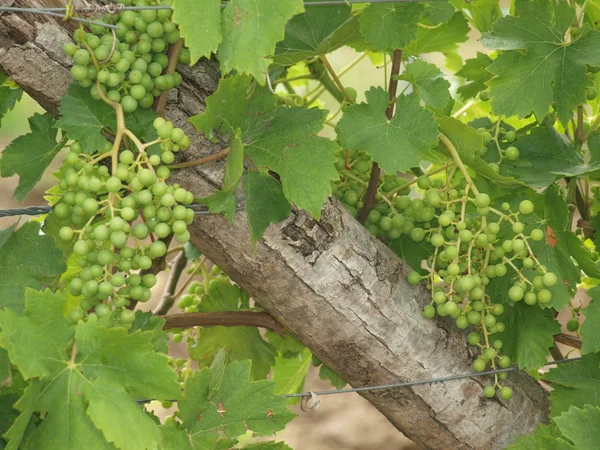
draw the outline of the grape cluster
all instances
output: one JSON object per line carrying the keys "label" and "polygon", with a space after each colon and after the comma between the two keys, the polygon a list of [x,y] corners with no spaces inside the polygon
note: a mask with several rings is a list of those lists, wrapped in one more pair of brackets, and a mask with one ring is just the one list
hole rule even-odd
{"label": "grape cluster", "polygon": [[[81,273],[70,281],[68,288],[73,295],[83,295],[80,307],[71,312],[71,321],[76,322],[84,317],[86,312],[95,307],[95,314],[101,318],[111,315],[114,309],[121,309],[129,305],[131,300],[146,302],[152,297],[150,290],[157,282],[155,275],[141,272],[151,268],[155,259],[164,256],[167,251],[167,238],[172,234],[177,242],[184,243],[190,239],[188,228],[194,218],[194,210],[188,207],[194,200],[193,194],[177,185],[166,185],[171,170],[161,163],[172,162],[174,152],[189,146],[189,138],[178,128],[160,117],[153,122],[159,136],[162,155],[149,155],[141,149],[135,153],[131,150],[115,151],[108,142],[104,153],[95,156],[85,153],[78,142],[73,142],[66,156],[60,174],[59,188],[64,191],[60,202],[55,205],[53,213],[58,219],[68,220],[70,224],[59,229],[59,238],[72,244]],[[120,322],[126,326],[132,324],[133,316],[130,311],[120,311]],[[102,160],[109,157],[119,159],[113,162],[113,174],[107,166],[101,164]]]}
{"label": "grape cluster", "polygon": [[[69,42],[64,45],[64,52],[75,61],[70,71],[73,79],[83,87],[90,87],[91,96],[100,99],[99,89],[110,100],[121,104],[125,112],[132,112],[139,108],[150,108],[161,93],[179,85],[183,79],[179,73],[164,73],[170,61],[166,53],[169,44],[173,44],[181,38],[176,24],[171,20],[172,10],[148,10],[132,11],[128,10],[105,18],[105,22],[113,22],[118,28],[114,33],[106,27],[92,24],[88,33],[82,27],[74,33],[74,42]],[[127,6],[131,5],[140,6],[170,5],[172,0],[149,1],[143,0],[123,2]],[[180,61],[189,63],[189,50],[180,52]]]}
{"label": "grape cluster", "polygon": [[[495,209],[488,194],[481,193],[457,171],[449,168],[445,177],[430,178],[424,175],[413,179],[387,174],[380,176],[376,207],[370,211],[365,224],[374,235],[389,242],[399,239],[407,239],[430,246],[432,255],[426,260],[426,275],[414,271],[408,275],[408,283],[415,285],[425,280],[431,291],[431,302],[423,308],[423,316],[430,319],[436,316],[452,318],[460,329],[474,328],[467,336],[468,343],[479,349],[472,368],[480,373],[488,368],[507,368],[511,363],[510,358],[501,353],[503,342],[493,337],[506,329],[499,318],[505,311],[503,303],[493,302],[485,288],[494,280],[509,276],[511,285],[506,295],[511,302],[523,301],[529,305],[550,303],[552,296],[552,288],[558,284],[558,276],[540,263],[530,245],[545,239],[545,231],[529,223],[535,205],[529,200],[523,200],[513,208],[504,202]],[[351,152],[347,155],[339,153],[337,162],[340,178],[333,186],[334,193],[356,217],[360,209],[370,175],[371,163],[367,155]],[[510,388],[501,386],[496,382],[496,386],[487,386],[483,395],[491,397],[497,394],[506,399],[512,396]],[[413,183],[417,188],[411,193]]]}

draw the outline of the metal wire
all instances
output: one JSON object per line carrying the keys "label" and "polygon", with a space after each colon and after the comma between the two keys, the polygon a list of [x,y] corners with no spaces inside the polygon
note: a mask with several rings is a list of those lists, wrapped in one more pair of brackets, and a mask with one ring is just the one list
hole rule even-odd
{"label": "metal wire", "polygon": [[[7,217],[25,215],[32,216],[46,214],[50,212],[52,206],[33,206],[29,207],[6,209],[0,209],[0,217]],[[198,204],[187,205],[192,209],[193,209],[196,215],[205,215],[216,214],[218,213],[213,213],[208,210],[206,205]],[[241,211],[245,209],[244,206],[239,204],[245,201],[245,196],[241,196],[235,199],[238,204],[236,211]]]}

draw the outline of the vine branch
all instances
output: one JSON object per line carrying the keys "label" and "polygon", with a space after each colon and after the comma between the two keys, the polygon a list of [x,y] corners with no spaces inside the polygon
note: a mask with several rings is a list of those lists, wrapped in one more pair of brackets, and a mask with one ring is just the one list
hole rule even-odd
{"label": "vine branch", "polygon": [[[364,223],[376,203],[375,198],[378,188],[379,178],[381,170],[375,161],[372,166],[368,187],[363,201],[364,205],[359,214],[358,218],[359,222]],[[400,73],[400,69],[402,58],[402,50],[398,49],[394,51],[392,67],[389,82],[389,93],[390,103],[386,111],[386,116],[389,121],[393,118],[395,106],[395,100],[397,89],[398,81],[395,77]]]}
{"label": "vine branch", "polygon": [[[174,72],[176,68],[181,50],[182,49],[184,40],[181,38],[174,44],[170,46],[167,54],[169,62],[163,74],[170,74]],[[156,111],[158,116],[163,116],[166,106],[169,90],[164,90],[160,95],[153,105],[153,109]]]}
{"label": "vine branch", "polygon": [[169,165],[168,167],[171,169],[179,169],[191,167],[222,159],[226,157],[229,154],[230,148],[228,147],[218,152],[205,157],[193,160]]}
{"label": "vine branch", "polygon": [[166,321],[164,328],[165,330],[175,328],[189,328],[197,326],[207,327],[214,326],[251,326],[265,328],[269,329],[280,334],[285,333],[285,328],[275,320],[272,316],[265,312],[241,311],[228,311],[226,312],[185,313],[162,316]]}
{"label": "vine branch", "polygon": [[167,314],[171,307],[173,306],[175,298],[175,291],[180,278],[188,262],[188,261],[183,250],[172,260],[171,272],[168,279],[162,296],[159,303],[153,311],[153,314],[158,315],[162,315]]}

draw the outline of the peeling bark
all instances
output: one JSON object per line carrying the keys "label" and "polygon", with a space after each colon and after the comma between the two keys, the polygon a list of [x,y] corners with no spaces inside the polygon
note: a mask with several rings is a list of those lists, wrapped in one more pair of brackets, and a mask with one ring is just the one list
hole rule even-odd
{"label": "peeling bark", "polygon": [[[320,222],[295,209],[288,220],[267,230],[264,240],[253,251],[244,213],[239,213],[232,225],[219,216],[199,216],[190,228],[193,243],[254,297],[280,323],[292,332],[322,360],[355,387],[437,377],[468,372],[470,359],[464,336],[451,324],[426,320],[419,313],[429,297],[424,288],[409,286],[405,280],[406,267],[390,249],[374,238],[334,199],[325,205]],[[477,378],[407,388],[361,393],[399,429],[424,449],[500,449],[511,443],[515,437],[532,432],[536,425],[545,420],[548,404],[545,392],[533,379],[522,373],[511,373],[509,383],[516,393],[510,402],[482,399],[481,388],[488,380]],[[0,15],[0,68],[49,111],[56,113],[59,102],[69,83],[68,62],[60,53],[68,32],[63,23],[31,16]],[[221,150],[187,125],[187,118],[202,111],[206,97],[216,90],[219,74],[216,66],[209,61],[202,61],[193,68],[179,67],[184,83],[169,95],[166,116],[194,137],[186,158],[195,159]],[[200,197],[214,191],[221,178],[223,162],[217,162],[175,172],[174,180]],[[19,6],[41,6],[38,0],[14,1]]]}

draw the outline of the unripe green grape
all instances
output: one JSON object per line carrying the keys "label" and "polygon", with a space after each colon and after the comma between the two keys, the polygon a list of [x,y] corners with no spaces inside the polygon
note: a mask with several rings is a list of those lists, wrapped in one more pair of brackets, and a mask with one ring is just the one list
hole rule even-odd
{"label": "unripe green grape", "polygon": [[116,231],[111,234],[110,239],[111,243],[117,248],[121,248],[125,246],[127,241],[127,235],[122,231]]}
{"label": "unripe green grape", "polygon": [[163,222],[156,225],[154,229],[154,233],[160,238],[166,238],[171,232],[171,228],[168,224]]}
{"label": "unripe green grape", "polygon": [[69,284],[69,292],[74,295],[80,295],[83,287],[83,280],[80,278],[73,278]]}
{"label": "unripe green grape", "polygon": [[80,240],[75,243],[73,250],[76,254],[80,256],[84,256],[90,252],[91,250],[88,241],[82,240]]}
{"label": "unripe green grape", "polygon": [[470,323],[469,325],[468,319],[463,315],[460,315],[460,316],[456,318],[456,325],[459,329],[463,330],[469,327]]}
{"label": "unripe green grape", "polygon": [[110,283],[115,287],[120,287],[124,285],[125,283],[125,279],[123,275],[119,273],[116,273],[112,275],[110,279]]}
{"label": "unripe green grape", "polygon": [[520,155],[519,149],[513,146],[509,146],[505,151],[505,155],[508,160],[513,161],[518,159]]}
{"label": "unripe green grape", "polygon": [[475,325],[479,324],[481,320],[481,315],[479,312],[475,311],[471,311],[467,316],[467,318],[470,324]]}
{"label": "unripe green grape", "polygon": [[131,288],[129,292],[129,293],[132,299],[140,301],[142,298],[144,293],[144,289],[141,285],[137,285],[132,287]]}
{"label": "unripe green grape", "polygon": [[460,268],[458,264],[454,263],[453,263],[449,265],[447,269],[447,273],[451,276],[455,276],[459,274],[460,272]]}
{"label": "unripe green grape", "polygon": [[474,202],[477,207],[482,208],[488,207],[490,203],[490,198],[487,194],[483,193],[480,193],[475,197]]}
{"label": "unripe green grape", "polygon": [[480,343],[481,339],[481,335],[475,332],[472,332],[467,335],[467,341],[469,344],[470,345],[476,345]]}
{"label": "unripe green grape", "polygon": [[98,292],[98,288],[99,284],[96,280],[89,280],[84,284],[83,291],[87,293],[90,297],[94,295]]}
{"label": "unripe green grape", "polygon": [[502,277],[506,275],[507,271],[507,269],[505,265],[503,264],[496,264],[494,268],[496,277]]}
{"label": "unripe green grape", "polygon": [[527,269],[529,269],[533,267],[534,265],[534,261],[532,258],[526,257],[528,258],[523,259],[523,267]]}
{"label": "unripe green grape", "polygon": [[83,320],[85,316],[85,312],[81,309],[77,308],[72,310],[69,314],[68,319],[67,319],[70,324],[74,325],[78,323],[79,321]]}
{"label": "unripe green grape", "polygon": [[508,292],[508,296],[512,301],[517,302],[523,299],[524,293],[523,289],[519,286],[512,286],[509,290]]}
{"label": "unripe green grape", "polygon": [[124,220],[129,221],[133,220],[136,214],[135,210],[133,208],[129,207],[123,207],[120,214]]}
{"label": "unripe green grape", "polygon": [[484,318],[484,325],[487,327],[491,327],[495,325],[496,323],[496,319],[493,315],[487,314]]}
{"label": "unripe green grape", "polygon": [[579,328],[580,324],[578,320],[574,318],[568,321],[566,327],[568,331],[573,332],[577,331]]}
{"label": "unripe green grape", "polygon": [[408,283],[411,285],[416,285],[420,283],[421,279],[421,275],[417,272],[412,271],[408,276]]}
{"label": "unripe green grape", "polygon": [[472,241],[473,237],[472,233],[470,230],[464,229],[459,232],[459,237],[461,240],[462,241],[468,243]]}
{"label": "unripe green grape", "polygon": [[487,398],[492,398],[495,396],[496,392],[495,388],[492,386],[486,386],[483,391],[483,395]]}
{"label": "unripe green grape", "polygon": [[472,364],[473,369],[477,372],[482,372],[486,369],[486,365],[487,365],[485,361],[479,358],[477,358]]}
{"label": "unripe green grape", "polygon": [[127,309],[120,312],[120,319],[121,323],[130,324],[134,322],[135,320],[135,312]]}
{"label": "unripe green grape", "polygon": [[146,90],[143,85],[137,84],[133,86],[132,86],[130,90],[130,94],[134,99],[139,101],[140,100],[146,95]]}
{"label": "unripe green grape", "polygon": [[97,278],[101,277],[104,272],[104,268],[99,265],[96,264],[90,267],[90,272],[93,278]]}
{"label": "unripe green grape", "polygon": [[586,88],[586,96],[587,100],[593,100],[597,97],[598,93],[596,89],[593,87],[591,86]]}
{"label": "unripe green grape", "polygon": [[519,211],[523,214],[527,215],[532,213],[534,209],[534,206],[532,202],[528,200],[524,200],[520,202],[519,207]]}
{"label": "unripe green grape", "polygon": [[537,298],[540,303],[545,304],[549,303],[552,299],[552,295],[550,291],[546,289],[541,289],[537,294]]}
{"label": "unripe green grape", "polygon": [[513,252],[518,253],[522,251],[525,247],[525,242],[521,239],[516,239],[512,242],[513,246]]}
{"label": "unripe green grape", "polygon": [[527,292],[524,296],[524,302],[528,305],[534,305],[537,301],[537,295],[533,292]]}
{"label": "unripe green grape", "polygon": [[423,309],[422,314],[425,318],[429,319],[433,319],[435,316],[436,312],[434,307],[430,305],[426,305]]}
{"label": "unripe green grape", "polygon": [[434,234],[431,238],[431,244],[435,247],[440,247],[444,245],[445,241],[444,237],[440,234]]}
{"label": "unripe green grape", "polygon": [[501,322],[497,322],[495,326],[496,326],[497,332],[500,333],[504,332],[505,328],[505,324]]}
{"label": "unripe green grape", "polygon": [[103,282],[99,284],[98,290],[99,294],[100,295],[104,298],[108,298],[109,296],[113,294],[113,286],[110,282],[106,281],[103,281]]}
{"label": "unripe green grape", "polygon": [[544,238],[544,234],[543,230],[539,229],[535,229],[531,231],[530,236],[534,241],[540,241]]}
{"label": "unripe green grape", "polygon": [[544,286],[548,287],[552,287],[556,285],[558,281],[557,277],[554,273],[550,272],[546,272],[542,277],[542,279]]}
{"label": "unripe green grape", "polygon": [[77,65],[72,66],[72,67],[70,71],[72,78],[77,81],[81,81],[86,79],[88,74],[87,68],[85,66],[79,65],[75,64]]}
{"label": "unripe green grape", "polygon": [[513,396],[513,390],[509,387],[505,386],[500,389],[500,394],[499,394],[502,399],[507,401],[511,399]]}
{"label": "unripe green grape", "polygon": [[416,242],[422,242],[425,237],[425,233],[423,229],[421,228],[413,228],[410,233],[411,239]]}
{"label": "unripe green grape", "polygon": [[133,228],[132,233],[137,239],[145,239],[148,235],[148,228],[145,224],[141,223],[137,223]]}
{"label": "unripe green grape", "polygon": [[517,136],[516,132],[511,130],[506,133],[505,138],[509,143],[516,141],[517,137]]}
{"label": "unripe green grape", "polygon": [[495,358],[497,353],[495,349],[493,348],[486,348],[483,353],[484,357],[488,360],[491,360]]}
{"label": "unripe green grape", "polygon": [[138,106],[137,100],[132,96],[130,95],[125,95],[121,100],[121,104],[125,113],[130,113],[136,110]]}
{"label": "unripe green grape", "polygon": [[98,252],[97,257],[97,262],[102,265],[106,266],[113,262],[114,257],[112,252],[108,250],[104,249]]}
{"label": "unripe green grape", "polygon": [[68,241],[72,240],[74,233],[72,228],[67,226],[63,226],[59,231],[59,236],[62,240],[67,241]]}
{"label": "unripe green grape", "polygon": [[460,235],[460,231],[464,231],[466,228],[466,223],[462,221],[456,224],[456,228],[459,232],[459,236]]}
{"label": "unripe green grape", "polygon": [[146,256],[141,256],[139,259],[139,265],[142,270],[147,270],[151,268],[152,266],[152,261],[150,257]]}
{"label": "unripe green grape", "polygon": [[157,281],[156,275],[152,274],[147,274],[142,277],[142,285],[147,288],[151,288],[156,285]]}

